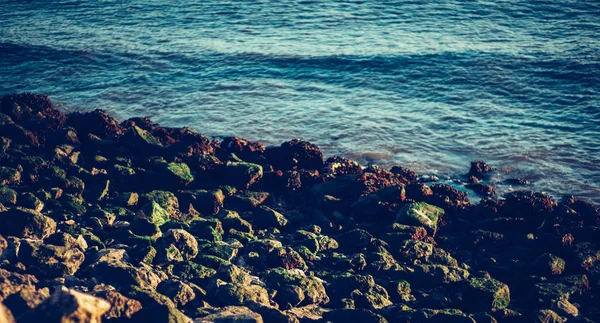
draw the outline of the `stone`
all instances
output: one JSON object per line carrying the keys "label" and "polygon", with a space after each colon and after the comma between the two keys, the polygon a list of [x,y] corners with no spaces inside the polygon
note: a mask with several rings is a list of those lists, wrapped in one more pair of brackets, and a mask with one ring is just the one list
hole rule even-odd
{"label": "stone", "polygon": [[110,308],[110,304],[105,300],[69,289],[62,287],[57,289],[49,298],[33,310],[26,313],[19,317],[19,322],[41,322],[39,321],[71,323],[81,322],[100,323],[102,317]]}
{"label": "stone", "polygon": [[247,301],[251,301],[267,305],[270,305],[269,294],[265,288],[257,285],[243,285],[235,283],[228,283],[217,280],[214,294],[212,298],[212,303],[217,306],[239,305],[239,306],[243,305]]}
{"label": "stone", "polygon": [[10,185],[14,185],[18,184],[21,180],[21,173],[19,170],[9,167],[2,166],[1,168],[0,166],[0,185],[5,186]]}
{"label": "stone", "polygon": [[369,310],[363,309],[336,309],[331,311],[323,313],[323,320],[334,323],[354,322],[369,323],[386,323],[388,322],[384,317]]}
{"label": "stone", "polygon": [[77,272],[84,261],[85,257],[82,251],[76,248],[68,248],[63,246],[45,245],[38,241],[32,240],[22,240],[19,251],[18,259],[28,267],[29,271],[38,275],[53,277],[61,277],[67,275],[73,275]]}
{"label": "stone", "polygon": [[132,320],[138,322],[157,322],[180,323],[190,323],[193,321],[177,308],[175,304],[167,297],[158,293],[152,289],[146,289],[138,287],[132,287],[128,294],[130,298],[140,301],[142,305],[142,309],[133,316]]}
{"label": "stone", "polygon": [[221,180],[223,184],[230,185],[238,189],[247,189],[255,183],[261,180],[263,176],[263,169],[261,165],[251,163],[241,162],[229,162],[223,168],[221,172]]}
{"label": "stone", "polygon": [[104,314],[103,318],[110,320],[117,319],[130,319],[138,312],[142,309],[142,304],[137,300],[132,299],[125,296],[115,290],[106,289],[96,292],[94,292],[94,296],[101,298],[107,301],[111,306],[110,310]]}
{"label": "stone", "polygon": [[10,309],[14,316],[18,317],[22,314],[28,311],[33,309],[45,301],[50,295],[49,288],[44,288],[37,290],[34,288],[27,287],[22,289],[17,293],[13,294],[9,296],[4,300],[4,304]]}
{"label": "stone", "polygon": [[151,202],[142,207],[136,214],[135,217],[138,218],[145,219],[160,226],[170,220],[170,214],[164,209],[155,201],[151,201]]}
{"label": "stone", "polygon": [[395,222],[402,224],[422,226],[426,228],[431,235],[435,234],[439,218],[444,215],[444,210],[438,207],[422,202],[418,202],[416,203],[411,203],[404,206],[399,210]]}
{"label": "stone", "polygon": [[474,277],[468,279],[463,289],[463,300],[465,308],[468,308],[474,311],[479,311],[488,312],[506,308],[510,302],[510,291],[507,285],[499,281],[492,278],[480,278]]}
{"label": "stone", "polygon": [[1,204],[6,207],[14,206],[17,202],[17,196],[18,196],[17,192],[7,187],[0,187],[0,204]]}
{"label": "stone", "polygon": [[10,310],[0,302],[0,322],[5,323],[15,323],[15,320]]}
{"label": "stone", "polygon": [[535,273],[543,276],[547,276],[558,275],[562,274],[565,269],[565,261],[562,259],[550,253],[546,253],[541,255],[534,261],[533,266]]}
{"label": "stone", "polygon": [[250,323],[262,323],[264,322],[261,316],[255,312],[244,306],[227,306],[217,310],[215,313],[194,320],[194,323],[227,323],[231,322]]}
{"label": "stone", "polygon": [[176,248],[179,253],[181,254],[182,260],[190,260],[194,258],[198,255],[198,243],[193,235],[182,229],[170,229],[161,237],[156,241],[157,257],[157,261],[161,262],[164,261],[169,262],[168,259],[167,251],[172,247]]}
{"label": "stone", "polygon": [[266,206],[262,205],[256,209],[253,213],[253,221],[256,226],[260,228],[268,228],[272,227],[281,228],[287,225],[288,221],[284,215]]}
{"label": "stone", "polygon": [[191,301],[195,299],[196,296],[193,289],[189,285],[185,283],[180,280],[174,279],[170,279],[161,282],[157,287],[156,291],[170,298],[175,304],[178,307],[184,306]]}
{"label": "stone", "polygon": [[46,238],[56,231],[56,223],[53,219],[34,210],[19,207],[15,207],[0,213],[0,223],[3,223],[0,227],[0,234],[16,236],[21,238],[40,239]]}
{"label": "stone", "polygon": [[0,303],[9,296],[13,294],[17,293],[24,289],[31,289],[35,290],[35,286],[38,282],[35,276],[28,274],[21,274],[7,271],[7,270],[0,268]]}
{"label": "stone", "polygon": [[281,292],[275,295],[275,301],[282,307],[287,307],[289,303],[293,308],[300,305],[317,304],[325,304],[329,302],[329,298],[324,287],[322,280],[315,277],[307,276],[301,274],[296,270],[289,270],[282,268],[277,268],[269,271],[264,278],[265,284],[270,288]]}

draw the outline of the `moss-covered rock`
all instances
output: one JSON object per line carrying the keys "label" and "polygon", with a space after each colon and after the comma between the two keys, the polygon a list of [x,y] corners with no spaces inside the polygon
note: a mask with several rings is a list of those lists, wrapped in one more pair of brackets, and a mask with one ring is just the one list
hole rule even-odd
{"label": "moss-covered rock", "polygon": [[411,203],[404,206],[398,211],[395,222],[402,224],[422,226],[426,228],[433,235],[436,231],[439,218],[444,215],[444,210],[438,207],[422,202],[418,202],[416,203]]}
{"label": "moss-covered rock", "polygon": [[324,286],[321,280],[315,277],[310,276],[306,276],[295,270],[289,270],[282,268],[271,269],[263,279],[269,288],[279,291],[274,300],[282,307],[293,306],[297,306],[301,304],[325,304],[329,302],[329,297],[328,297]]}
{"label": "moss-covered rock", "polygon": [[263,169],[261,165],[251,163],[241,162],[228,162],[225,166],[221,172],[222,181],[224,185],[225,184],[230,185],[239,189],[247,189],[253,184],[257,182],[262,179],[263,173]]}
{"label": "moss-covered rock", "polygon": [[463,295],[464,306],[474,311],[483,311],[487,312],[506,308],[510,302],[510,291],[507,285],[497,280],[490,278],[477,278],[473,277],[468,279],[464,284]]}
{"label": "moss-covered rock", "polygon": [[239,305],[244,305],[244,302],[251,301],[267,305],[270,304],[268,292],[265,288],[257,285],[243,285],[235,283],[228,283],[220,281],[217,281],[214,295],[212,299],[216,306]]}
{"label": "moss-covered rock", "polygon": [[28,267],[30,271],[39,275],[46,275],[50,277],[61,277],[65,275],[71,275],[75,274],[85,259],[83,252],[76,248],[69,248],[62,246],[45,245],[37,241],[28,241],[26,240],[21,242],[19,253],[19,260],[23,262]]}
{"label": "moss-covered rock", "polygon": [[12,206],[16,204],[17,202],[17,196],[18,196],[17,192],[7,187],[0,187],[0,204],[4,205],[6,207]]}
{"label": "moss-covered rock", "polygon": [[164,209],[155,201],[151,201],[151,202],[142,207],[136,214],[136,218],[145,219],[157,225],[161,225],[167,222],[170,218],[170,214]]}

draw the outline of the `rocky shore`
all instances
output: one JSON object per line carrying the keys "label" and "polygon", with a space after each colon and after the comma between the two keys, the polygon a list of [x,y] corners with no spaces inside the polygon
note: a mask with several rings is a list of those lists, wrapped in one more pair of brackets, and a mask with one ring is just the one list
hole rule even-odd
{"label": "rocky shore", "polygon": [[[25,93],[3,96],[0,103],[0,322],[356,322],[600,322],[600,208],[570,197],[558,202],[544,193],[515,192],[499,198],[486,180],[494,170],[483,162],[474,162],[468,175],[468,188],[485,197],[475,205],[466,194],[447,184],[425,183],[414,171],[396,166],[388,170],[363,166],[342,157],[325,158],[316,145],[295,139],[275,148],[233,137],[213,141],[192,129],[162,127],[145,118],[133,118],[120,123],[103,111],[63,115],[46,96]],[[515,179],[513,184],[527,184],[524,180]]]}

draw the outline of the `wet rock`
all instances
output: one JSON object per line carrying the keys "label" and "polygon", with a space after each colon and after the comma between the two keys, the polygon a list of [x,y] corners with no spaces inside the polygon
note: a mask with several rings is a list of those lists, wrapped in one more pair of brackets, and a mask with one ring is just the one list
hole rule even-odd
{"label": "wet rock", "polygon": [[156,138],[148,131],[141,128],[137,126],[133,126],[127,130],[123,136],[122,139],[133,147],[135,147],[136,151],[142,154],[147,155],[152,155],[160,150],[163,146],[160,141]]}
{"label": "wet rock", "polygon": [[473,176],[480,179],[489,179],[495,170],[495,169],[490,166],[483,161],[475,161],[471,162],[471,167],[467,175],[468,176]]}
{"label": "wet rock", "polygon": [[483,311],[487,312],[505,308],[510,304],[510,292],[508,286],[501,282],[491,278],[469,278],[464,285],[463,296],[464,306],[474,311]]}
{"label": "wet rock", "polygon": [[25,238],[38,239],[42,239],[46,238],[56,231],[56,223],[53,219],[42,214],[34,210],[19,207],[15,207],[0,213],[0,223],[3,223],[0,227],[0,234],[9,235]]}
{"label": "wet rock", "polygon": [[279,147],[272,147],[266,150],[265,154],[269,162],[277,169],[285,170],[300,169],[313,169],[320,170],[323,166],[323,155],[317,146],[308,142],[297,139],[291,141],[285,142]]}
{"label": "wet rock", "polygon": [[233,322],[256,323],[264,323],[262,316],[244,306],[228,306],[222,308],[218,310],[214,313],[201,318],[198,318],[193,321],[196,323],[220,323]]}
{"label": "wet rock", "polygon": [[359,174],[359,175],[363,173],[361,166],[355,161],[344,158],[339,156],[335,156],[327,159],[324,164],[323,170],[322,170],[324,174],[337,176],[340,175],[355,174]]}
{"label": "wet rock", "polygon": [[18,94],[9,94],[4,96],[0,101],[0,112],[8,115],[14,121],[35,132],[44,134],[50,131],[62,127],[66,119],[65,115],[60,111],[53,108],[50,99],[46,96],[29,93],[22,93]]}
{"label": "wet rock", "polygon": [[49,298],[33,310],[26,313],[19,317],[19,322],[40,322],[40,320],[50,322],[101,322],[101,318],[110,308],[110,304],[105,300],[62,287],[63,288],[57,288],[50,298]]}
{"label": "wet rock", "polygon": [[402,224],[422,226],[426,228],[430,234],[434,235],[437,229],[437,224],[440,217],[444,215],[444,210],[438,207],[422,202],[418,202],[416,203],[411,203],[404,206],[398,211],[395,222]]}
{"label": "wet rock", "polygon": [[6,186],[7,185],[13,185],[18,184],[21,180],[21,172],[18,170],[14,168],[8,167],[1,167],[0,170],[0,185]]}
{"label": "wet rock", "polygon": [[139,301],[126,297],[117,291],[110,289],[104,289],[99,291],[94,291],[93,295],[99,298],[106,300],[111,306],[109,311],[104,314],[103,318],[110,320],[115,320],[122,319],[120,320],[130,319],[138,312],[142,309],[142,305]]}
{"label": "wet rock", "polygon": [[481,196],[491,196],[495,194],[495,192],[493,186],[485,184],[479,183],[475,183],[477,184],[469,184],[465,185],[465,187],[472,190],[477,194]]}
{"label": "wet rock", "polygon": [[549,309],[541,309],[543,310],[538,310],[535,314],[535,322],[546,323],[562,323],[567,322],[567,318],[562,317],[555,312]]}

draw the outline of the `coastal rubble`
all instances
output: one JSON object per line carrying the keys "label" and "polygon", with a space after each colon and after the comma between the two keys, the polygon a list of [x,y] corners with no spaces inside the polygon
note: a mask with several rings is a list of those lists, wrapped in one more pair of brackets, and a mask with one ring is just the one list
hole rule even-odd
{"label": "coastal rubble", "polygon": [[[325,158],[316,145],[296,139],[273,148],[235,137],[215,141],[187,128],[165,128],[144,117],[118,122],[103,110],[65,115],[54,107],[47,96],[26,93],[5,95],[0,103],[0,322],[130,322],[535,322],[600,321],[600,207],[571,197],[558,201],[545,193],[513,192],[499,198],[488,180],[495,170],[483,161],[473,162],[467,177],[474,178],[466,186],[483,196],[478,204],[471,202],[465,190],[424,179],[411,170],[396,165],[388,171],[340,157]],[[526,184],[525,180],[515,179],[511,184]]]}

